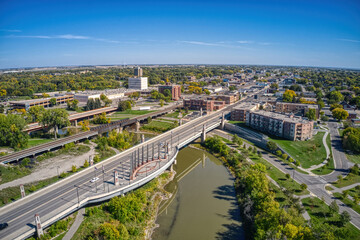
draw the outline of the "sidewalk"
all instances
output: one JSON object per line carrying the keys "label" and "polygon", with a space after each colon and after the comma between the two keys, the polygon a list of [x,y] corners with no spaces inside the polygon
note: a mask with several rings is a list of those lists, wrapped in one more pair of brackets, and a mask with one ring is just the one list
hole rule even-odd
{"label": "sidewalk", "polygon": [[62,239],[63,240],[70,240],[76,232],[79,227],[81,224],[84,218],[85,212],[85,208],[81,208],[78,212],[78,213],[74,222],[67,233],[65,235]]}

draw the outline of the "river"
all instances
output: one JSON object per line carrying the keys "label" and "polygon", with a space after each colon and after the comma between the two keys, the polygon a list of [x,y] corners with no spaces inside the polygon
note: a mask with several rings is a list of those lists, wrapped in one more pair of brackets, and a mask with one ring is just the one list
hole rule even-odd
{"label": "river", "polygon": [[161,225],[153,232],[152,239],[157,240],[189,240],[194,239],[198,240],[207,239],[244,239],[244,235],[235,193],[233,185],[234,179],[218,159],[202,150],[187,147],[181,150],[177,157],[177,164],[173,166],[177,174],[173,180],[164,188],[173,194],[172,198],[160,204],[159,215],[155,223]]}

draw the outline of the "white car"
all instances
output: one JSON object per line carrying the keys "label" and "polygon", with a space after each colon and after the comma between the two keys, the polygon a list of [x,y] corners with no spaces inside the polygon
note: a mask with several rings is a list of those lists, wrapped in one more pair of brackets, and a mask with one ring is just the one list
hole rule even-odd
{"label": "white car", "polygon": [[90,182],[94,183],[95,182],[100,179],[97,177],[94,178],[92,178]]}

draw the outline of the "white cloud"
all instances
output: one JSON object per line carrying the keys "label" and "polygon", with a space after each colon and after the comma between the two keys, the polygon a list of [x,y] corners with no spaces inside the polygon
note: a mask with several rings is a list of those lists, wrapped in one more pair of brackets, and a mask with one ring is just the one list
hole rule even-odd
{"label": "white cloud", "polygon": [[6,37],[15,38],[27,38],[46,39],[57,39],[76,40],[89,40],[105,42],[110,43],[122,43],[120,42],[115,40],[99,38],[96,38],[88,36],[76,35],[68,34],[65,34],[61,35],[51,35],[53,36],[47,35],[10,35]]}
{"label": "white cloud", "polygon": [[239,41],[237,41],[237,43],[244,44],[248,44],[255,43],[253,41],[243,40]]}
{"label": "white cloud", "polygon": [[0,29],[0,31],[5,32],[23,32],[21,30],[13,29]]}
{"label": "white cloud", "polygon": [[220,44],[212,43],[197,41],[181,41],[179,42],[190,44],[198,45],[211,46],[223,46]]}
{"label": "white cloud", "polygon": [[359,40],[349,39],[338,39],[336,40],[343,41],[356,43],[360,43],[360,41]]}

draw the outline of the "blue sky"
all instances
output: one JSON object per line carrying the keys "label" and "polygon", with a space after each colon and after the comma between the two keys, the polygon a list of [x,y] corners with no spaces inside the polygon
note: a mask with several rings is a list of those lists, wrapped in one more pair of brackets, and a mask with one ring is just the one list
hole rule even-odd
{"label": "blue sky", "polygon": [[259,1],[210,1],[121,1],[84,1],[80,0],[74,1],[0,0],[0,68],[51,66],[86,65],[124,64],[246,64],[291,65],[360,68],[360,0],[319,1],[315,0]]}

